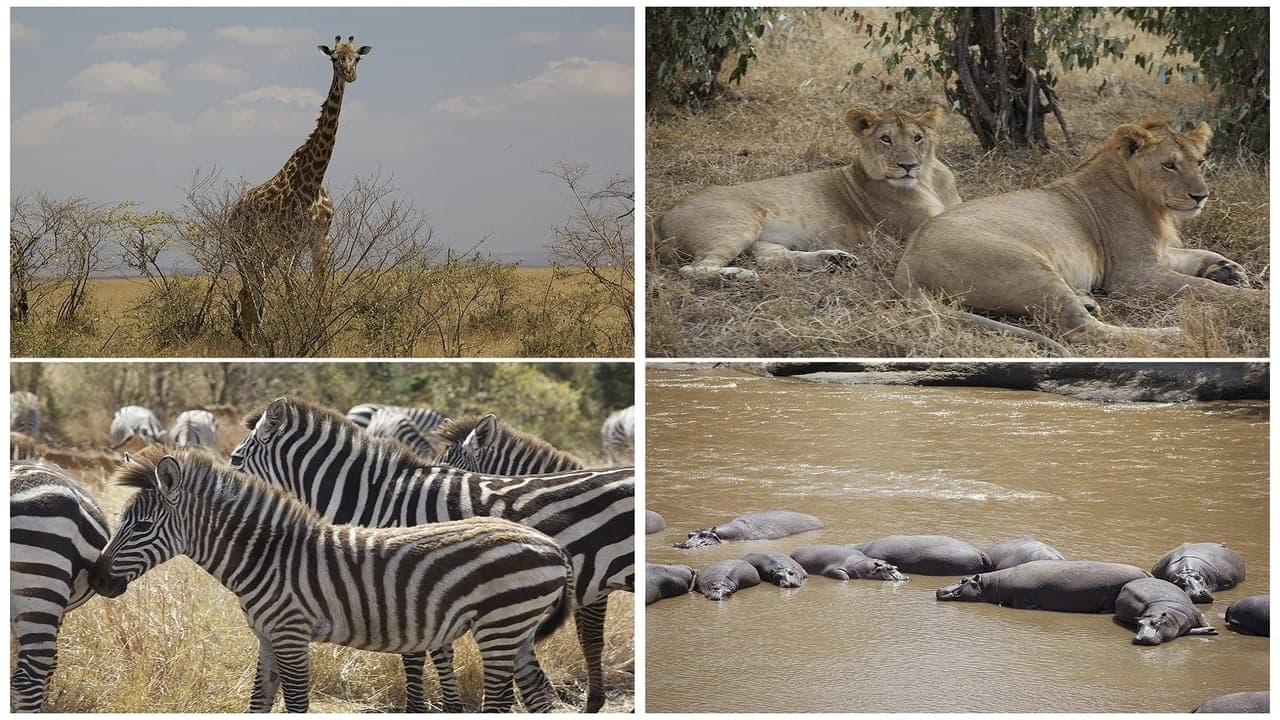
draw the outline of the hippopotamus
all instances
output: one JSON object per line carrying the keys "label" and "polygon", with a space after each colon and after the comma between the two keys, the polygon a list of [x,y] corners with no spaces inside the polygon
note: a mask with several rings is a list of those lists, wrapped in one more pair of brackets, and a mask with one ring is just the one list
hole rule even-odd
{"label": "hippopotamus", "polygon": [[666,529],[667,524],[662,515],[654,511],[645,509],[645,529],[646,535],[656,533]]}
{"label": "hippopotamus", "polygon": [[1194,603],[1209,603],[1213,601],[1212,591],[1231,588],[1245,579],[1245,564],[1236,552],[1224,544],[1216,543],[1185,543],[1161,556],[1152,569],[1152,575],[1172,582],[1185,590]]}
{"label": "hippopotamus", "polygon": [[808,576],[805,568],[786,554],[774,552],[750,553],[742,558],[756,569],[762,581],[769,582],[785,588],[799,587]]}
{"label": "hippopotamus", "polygon": [[1032,537],[1025,537],[992,544],[981,551],[986,554],[992,563],[992,570],[998,570],[1005,569],[1036,560],[1059,560],[1064,559],[1063,555],[1056,549]]}
{"label": "hippopotamus", "polygon": [[957,575],[992,570],[990,559],[980,550],[968,543],[951,537],[936,535],[894,535],[877,539],[872,542],[853,546],[871,558],[885,560],[903,572],[927,575]]}
{"label": "hippopotamus", "polygon": [[697,573],[690,567],[683,565],[666,565],[646,563],[646,606],[661,599],[673,597],[690,592]]}
{"label": "hippopotamus", "polygon": [[1233,603],[1227,608],[1225,617],[1227,626],[1236,632],[1269,637],[1269,594],[1261,594],[1240,599]]}
{"label": "hippopotamus", "polygon": [[696,574],[693,587],[709,599],[718,601],[726,599],[737,590],[758,585],[761,581],[758,572],[752,565],[741,559],[714,562]]}
{"label": "hippopotamus", "polygon": [[886,561],[869,557],[852,545],[808,545],[797,548],[790,556],[807,571],[840,580],[859,579],[870,579],[890,581],[908,581],[908,577],[900,572],[898,568]]}
{"label": "hippopotamus", "polygon": [[1115,611],[1117,598],[1121,589],[1132,580],[1150,576],[1147,572],[1129,565],[1094,561],[1038,560],[1006,569],[977,574],[936,590],[936,600],[983,601],[1007,607],[1071,612],[1110,613]]}
{"label": "hippopotamus", "polygon": [[1253,691],[1249,692],[1236,692],[1212,698],[1202,703],[1191,712],[1198,713],[1269,713],[1269,691]]}
{"label": "hippopotamus", "polygon": [[822,522],[812,515],[787,511],[768,511],[743,515],[723,524],[689,533],[686,541],[673,546],[686,549],[732,541],[775,539],[823,527]]}
{"label": "hippopotamus", "polygon": [[1157,645],[1184,635],[1218,635],[1217,630],[1209,626],[1202,614],[1196,609],[1184,591],[1168,581],[1152,577],[1144,577],[1129,582],[1121,589],[1115,603],[1116,621],[1138,627],[1132,643],[1142,645]]}

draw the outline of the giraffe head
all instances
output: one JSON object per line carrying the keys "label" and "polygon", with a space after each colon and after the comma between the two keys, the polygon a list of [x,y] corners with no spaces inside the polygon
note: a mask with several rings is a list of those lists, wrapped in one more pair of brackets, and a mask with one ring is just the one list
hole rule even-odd
{"label": "giraffe head", "polygon": [[362,46],[357,49],[354,45],[354,36],[350,36],[347,42],[342,43],[339,36],[335,36],[335,43],[332,49],[324,45],[317,46],[321,52],[330,57],[335,73],[340,74],[344,82],[353,83],[356,79],[356,66],[362,57],[372,50],[371,46]]}

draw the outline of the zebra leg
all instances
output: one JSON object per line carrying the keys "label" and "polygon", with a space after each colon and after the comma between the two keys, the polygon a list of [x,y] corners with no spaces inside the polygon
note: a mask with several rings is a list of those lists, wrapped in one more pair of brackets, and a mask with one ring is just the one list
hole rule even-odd
{"label": "zebra leg", "polygon": [[259,713],[265,713],[271,711],[280,683],[280,675],[275,656],[271,649],[270,641],[266,637],[259,636],[259,654],[255,679],[251,696],[250,712]]}
{"label": "zebra leg", "polygon": [[448,644],[444,647],[432,650],[431,655],[441,689],[442,699],[445,711],[451,713],[461,713],[465,711],[454,672],[453,661],[453,644]]}
{"label": "zebra leg", "polygon": [[426,711],[423,688],[423,674],[425,663],[425,655],[421,653],[401,654],[405,677],[406,704],[405,713],[422,713]]}
{"label": "zebra leg", "polygon": [[588,695],[584,712],[594,713],[601,710],[605,701],[604,680],[602,663],[604,623],[608,600],[607,596],[581,607],[575,612],[575,620],[579,641],[584,655],[588,676]]}
{"label": "zebra leg", "polygon": [[292,713],[307,712],[309,704],[309,643],[307,639],[309,633],[299,632],[288,638],[278,638],[272,645],[272,650],[279,668],[280,679],[283,687],[284,702],[286,711]]}
{"label": "zebra leg", "polygon": [[516,660],[515,681],[526,711],[540,713],[551,712],[553,707],[554,691],[548,679],[539,664],[534,649],[534,636],[530,635],[520,646]]}
{"label": "zebra leg", "polygon": [[482,712],[510,712],[514,703],[514,690],[513,686],[516,649],[511,646],[512,637],[519,637],[526,633],[530,635],[534,634],[534,625],[524,628],[499,626],[491,628],[491,632],[486,632],[485,629],[473,627],[473,635],[479,649],[483,667],[483,697]]}
{"label": "zebra leg", "polygon": [[[12,621],[18,644],[18,656],[16,665],[11,677],[11,703],[17,712],[38,712],[42,709],[48,680],[57,666],[57,637],[62,617],[61,613],[29,612],[21,614]],[[12,603],[19,598],[11,598]]]}

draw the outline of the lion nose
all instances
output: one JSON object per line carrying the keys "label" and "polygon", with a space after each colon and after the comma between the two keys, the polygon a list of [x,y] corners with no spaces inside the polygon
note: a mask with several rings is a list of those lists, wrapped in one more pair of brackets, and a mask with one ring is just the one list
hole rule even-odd
{"label": "lion nose", "polygon": [[1188,193],[1189,197],[1198,204],[1200,203],[1208,197],[1208,193],[1204,194]]}
{"label": "lion nose", "polygon": [[918,163],[899,163],[899,167],[908,172],[920,166]]}

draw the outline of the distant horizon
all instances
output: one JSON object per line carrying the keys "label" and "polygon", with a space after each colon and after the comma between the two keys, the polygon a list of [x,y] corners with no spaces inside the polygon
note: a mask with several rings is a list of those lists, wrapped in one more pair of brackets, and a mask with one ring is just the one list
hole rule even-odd
{"label": "distant horizon", "polygon": [[[11,8],[11,50],[25,61],[11,72],[11,196],[38,191],[58,199],[81,196],[96,204],[136,201],[144,212],[180,210],[186,189],[197,172],[218,172],[224,179],[257,185],[272,176],[313,129],[331,76],[329,61],[315,48],[340,34],[374,46],[345,95],[336,145],[324,185],[338,193],[360,175],[392,177],[398,194],[411,200],[433,231],[435,245],[460,251],[475,247],[506,261],[548,265],[552,230],[572,218],[576,207],[566,183],[546,173],[562,163],[587,165],[589,192],[617,174],[634,179],[634,32],[632,8]],[[184,256],[163,258],[161,262],[179,269],[191,261]]]}

